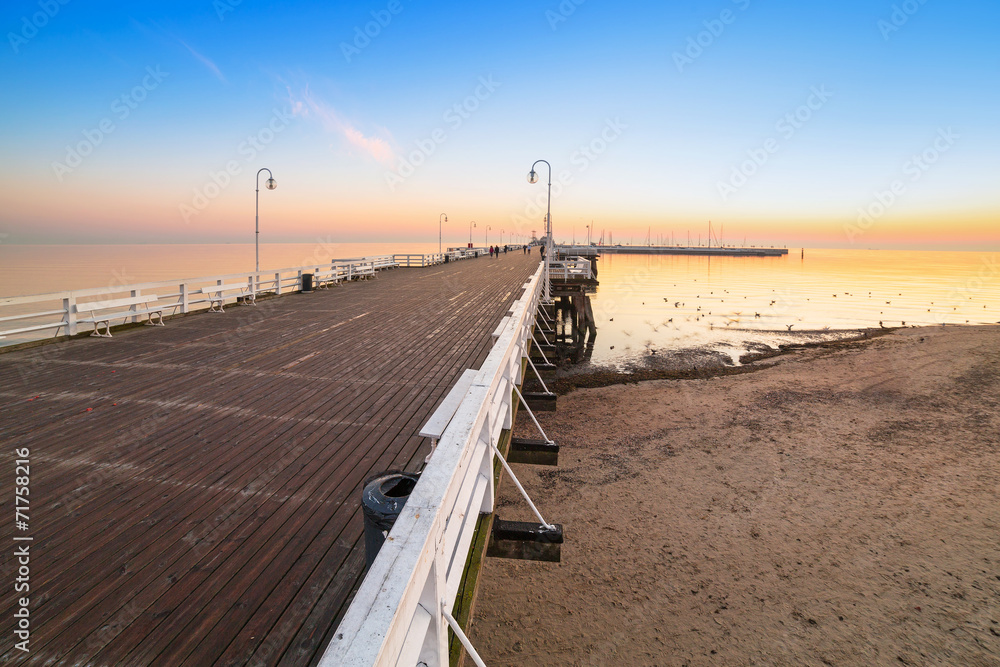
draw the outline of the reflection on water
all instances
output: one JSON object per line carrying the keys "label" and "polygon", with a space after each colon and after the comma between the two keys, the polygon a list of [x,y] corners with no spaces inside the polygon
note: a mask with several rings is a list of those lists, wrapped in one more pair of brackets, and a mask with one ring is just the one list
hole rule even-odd
{"label": "reflection on water", "polygon": [[1000,318],[1000,253],[821,250],[806,250],[802,258],[799,251],[773,258],[622,255],[603,255],[598,262],[600,285],[592,303],[599,334],[592,358],[598,364],[621,364],[636,357],[660,352],[706,347],[728,354],[735,360],[755,343],[769,345],[802,342],[801,332],[811,332],[807,339],[843,337],[843,331],[883,327],[996,323]]}

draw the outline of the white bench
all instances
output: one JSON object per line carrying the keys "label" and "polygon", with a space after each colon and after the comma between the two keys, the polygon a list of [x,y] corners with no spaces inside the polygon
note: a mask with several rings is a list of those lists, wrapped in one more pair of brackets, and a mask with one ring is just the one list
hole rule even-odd
{"label": "white bench", "polygon": [[342,282],[351,280],[357,274],[352,272],[350,264],[333,264],[329,270],[325,271],[316,271],[314,275],[314,281],[317,289],[323,288],[327,288],[331,285],[339,286]]}
{"label": "white bench", "polygon": [[371,258],[374,270],[382,270],[396,268],[397,264],[394,259],[394,256],[380,256]]}
{"label": "white bench", "polygon": [[233,284],[221,284],[208,286],[201,288],[200,293],[205,294],[208,298],[210,305],[209,312],[224,312],[224,301],[229,296],[241,296],[251,304],[255,303],[255,294],[247,283],[235,283]]}
{"label": "white bench", "polygon": [[375,278],[376,274],[375,268],[373,262],[362,262],[358,263],[353,263],[350,268],[351,278],[357,280],[365,280]]}
{"label": "white bench", "polygon": [[[110,332],[111,320],[122,318],[124,323],[128,318],[148,315],[146,326],[164,326],[163,319],[163,306],[149,306],[158,300],[158,295],[138,295],[136,296],[119,299],[76,304],[77,315],[90,312],[90,317],[78,318],[77,322],[83,324],[94,324],[94,330],[90,336],[103,337],[112,337]],[[112,310],[117,312],[107,313],[98,313],[107,310]],[[100,332],[102,324],[104,328],[104,333]],[[140,310],[137,306],[144,306]]]}
{"label": "white bench", "polygon": [[454,417],[462,401],[469,390],[478,371],[471,369],[466,369],[458,380],[432,414],[418,434],[422,437],[426,437],[432,439],[432,446],[431,453],[426,457],[425,462],[429,461],[438,441]]}
{"label": "white bench", "polygon": [[339,284],[338,272],[333,269],[326,271],[321,271],[317,270],[313,272],[314,288],[317,289],[326,289],[332,284],[336,285]]}
{"label": "white bench", "polygon": [[[334,259],[332,265],[332,270],[338,273],[337,283],[341,280],[345,281],[376,278],[376,265],[374,261],[366,259]],[[385,268],[389,268],[390,264],[385,264]]]}

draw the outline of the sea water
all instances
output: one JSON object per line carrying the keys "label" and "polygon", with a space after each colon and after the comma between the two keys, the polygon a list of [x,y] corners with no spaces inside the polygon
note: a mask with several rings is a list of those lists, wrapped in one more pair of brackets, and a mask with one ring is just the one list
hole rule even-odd
{"label": "sea water", "polygon": [[706,257],[700,256],[605,254],[597,262],[599,286],[591,301],[598,330],[591,361],[619,366],[638,356],[688,349],[710,349],[729,356],[735,361],[749,350],[811,340],[833,339],[860,329],[997,323],[1000,319],[1000,253],[912,251],[796,249],[781,257]]}

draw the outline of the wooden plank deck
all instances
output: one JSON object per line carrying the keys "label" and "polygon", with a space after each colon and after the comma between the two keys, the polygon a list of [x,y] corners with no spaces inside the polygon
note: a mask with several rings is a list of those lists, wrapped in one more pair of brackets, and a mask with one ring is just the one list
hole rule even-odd
{"label": "wooden plank deck", "polygon": [[257,306],[230,307],[224,314],[200,313],[167,321],[167,328],[136,328],[115,333],[112,339],[85,338],[0,355],[0,489],[14,487],[14,449],[31,448],[30,525],[31,545],[31,651],[27,655],[13,648],[14,514],[10,492],[2,500],[0,569],[7,592],[0,599],[0,662],[16,664],[303,665],[316,662],[360,580],[365,562],[359,489],[369,475],[389,469],[419,470],[430,444],[416,434],[464,368],[479,367],[492,345],[490,335],[540,261],[517,251],[499,259],[481,258],[431,267],[384,272],[374,281],[259,301]]}

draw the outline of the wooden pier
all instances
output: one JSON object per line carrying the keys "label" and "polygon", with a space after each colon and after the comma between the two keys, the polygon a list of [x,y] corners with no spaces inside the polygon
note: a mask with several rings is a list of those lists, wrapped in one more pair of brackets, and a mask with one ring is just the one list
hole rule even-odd
{"label": "wooden pier", "polygon": [[[30,449],[30,529],[31,573],[31,652],[23,654],[8,639],[0,649],[4,664],[147,664],[304,665],[316,662],[360,581],[365,561],[359,491],[365,479],[380,470],[419,470],[430,444],[417,433],[463,369],[478,367],[492,347],[491,335],[540,259],[517,251],[501,257],[382,272],[377,280],[260,300],[256,304],[168,319],[165,327],[116,331],[111,339],[87,338],[0,354],[0,431],[3,489],[13,488],[15,449]],[[0,636],[13,638],[13,594],[3,596]],[[1,552],[5,581],[12,582],[17,565],[10,546]],[[8,498],[9,520],[0,523],[0,540],[12,546],[14,512]]]}

